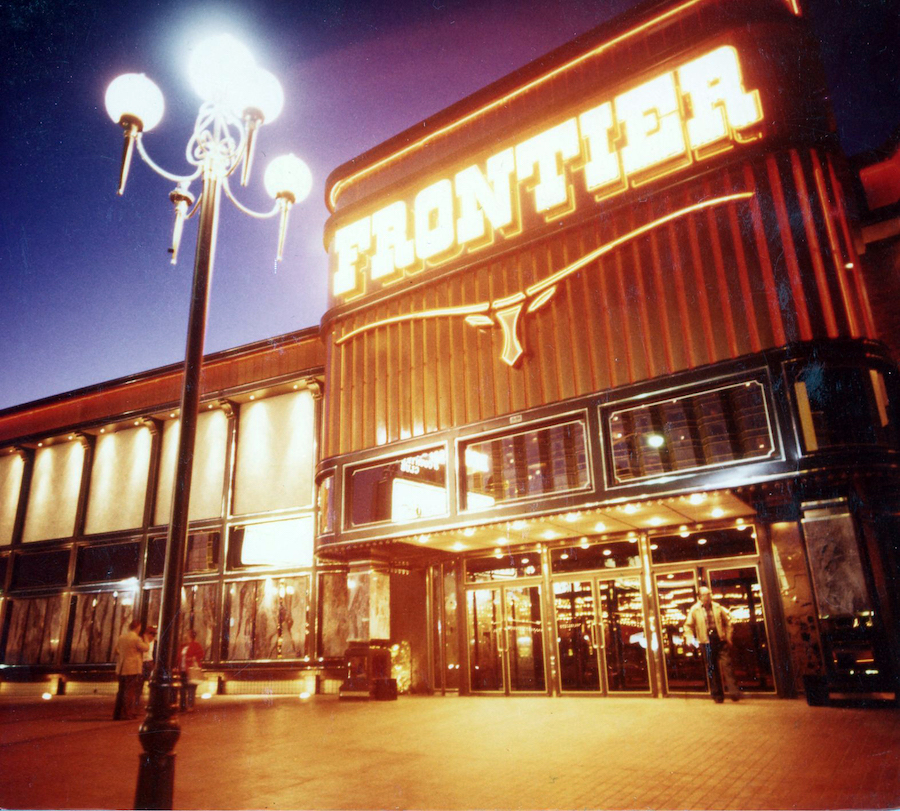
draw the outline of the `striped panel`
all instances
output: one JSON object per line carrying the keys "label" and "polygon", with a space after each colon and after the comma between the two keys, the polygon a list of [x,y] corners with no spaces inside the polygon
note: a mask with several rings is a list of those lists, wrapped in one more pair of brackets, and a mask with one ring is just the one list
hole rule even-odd
{"label": "striped panel", "polygon": [[[327,328],[329,402],[324,454],[325,458],[382,445],[736,357],[799,340],[873,335],[870,313],[831,156],[813,151],[788,150],[729,168],[673,190],[622,206],[501,256],[487,260],[336,321]],[[393,324],[363,333],[338,347],[334,339],[362,326],[401,314],[495,300],[517,293],[601,245],[659,217],[707,199],[749,189],[755,197],[691,213],[627,243],[560,283],[553,298],[538,311],[520,316],[520,338],[526,353],[512,369],[500,359],[504,341],[501,329],[478,329],[456,316]]]}

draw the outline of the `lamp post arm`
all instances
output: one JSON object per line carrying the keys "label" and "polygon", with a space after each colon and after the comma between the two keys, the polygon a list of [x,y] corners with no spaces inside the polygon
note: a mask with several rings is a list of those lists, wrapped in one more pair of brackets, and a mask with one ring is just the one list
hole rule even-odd
{"label": "lamp post arm", "polygon": [[272,209],[267,212],[258,212],[249,208],[237,200],[230,188],[227,180],[223,182],[224,192],[228,198],[239,210],[248,215],[257,219],[267,219],[276,215],[280,209],[279,203],[277,199]]}
{"label": "lamp post arm", "polygon": [[141,133],[138,133],[135,139],[136,143],[137,149],[143,161],[157,174],[176,183],[183,183],[187,184],[199,177],[203,168],[199,165],[191,175],[177,175],[166,170],[161,167],[150,157],[143,144]]}

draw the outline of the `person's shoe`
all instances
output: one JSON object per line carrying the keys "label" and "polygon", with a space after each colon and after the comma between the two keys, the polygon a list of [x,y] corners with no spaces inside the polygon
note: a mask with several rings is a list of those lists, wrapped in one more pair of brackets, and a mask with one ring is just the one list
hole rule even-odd
{"label": "person's shoe", "polygon": [[737,702],[740,700],[740,695],[736,694],[730,696],[732,702]]}
{"label": "person's shoe", "polygon": [[722,697],[714,697],[714,702],[720,704],[724,702],[724,698]]}

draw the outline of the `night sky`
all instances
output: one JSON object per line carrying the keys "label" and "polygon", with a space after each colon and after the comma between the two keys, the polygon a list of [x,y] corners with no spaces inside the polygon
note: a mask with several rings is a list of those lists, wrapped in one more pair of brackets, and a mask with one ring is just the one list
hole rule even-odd
{"label": "night sky", "polygon": [[[135,157],[124,198],[115,193],[123,137],[102,106],[107,84],[122,72],[144,72],[159,85],[167,102],[163,121],[143,138],[151,157],[170,171],[187,174],[184,152],[199,102],[187,82],[185,68],[192,44],[212,33],[231,32],[252,49],[258,63],[280,78],[287,98],[282,116],[262,129],[250,187],[236,190],[241,201],[261,211],[272,206],[262,187],[262,174],[270,158],[292,151],[309,163],[315,183],[309,199],[293,208],[283,263],[274,264],[278,220],[255,221],[223,203],[205,349],[212,352],[317,324],[325,308],[327,261],[321,239],[327,214],[323,199],[324,179],[338,165],[637,3],[632,0],[398,0],[384,3],[355,0],[236,2],[231,3],[57,0],[5,0],[0,3],[0,76],[4,167],[0,175],[0,408],[183,360],[196,219],[188,223],[177,267],[169,264],[172,186]],[[808,0],[824,59],[842,143],[848,155],[880,148],[900,125],[900,12],[897,0]]]}

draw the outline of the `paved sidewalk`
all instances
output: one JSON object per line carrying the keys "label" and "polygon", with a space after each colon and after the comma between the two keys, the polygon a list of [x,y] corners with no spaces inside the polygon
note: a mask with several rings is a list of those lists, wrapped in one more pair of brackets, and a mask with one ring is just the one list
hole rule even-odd
{"label": "paved sidewalk", "polygon": [[[900,711],[895,709],[809,708],[802,701],[751,700],[721,705],[698,699],[401,698],[398,702],[341,702],[329,695],[310,699],[226,697],[211,699],[183,720],[176,767],[175,808],[356,809],[548,809],[552,808],[755,809],[893,808],[900,805]],[[132,808],[139,750],[136,722],[110,722],[111,699],[60,697],[48,702],[0,698],[0,806],[7,808]]]}

